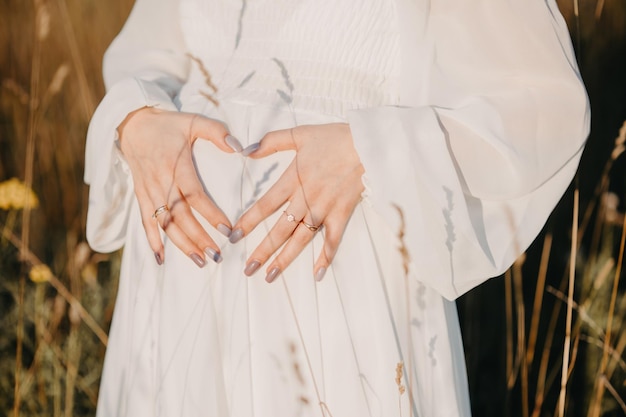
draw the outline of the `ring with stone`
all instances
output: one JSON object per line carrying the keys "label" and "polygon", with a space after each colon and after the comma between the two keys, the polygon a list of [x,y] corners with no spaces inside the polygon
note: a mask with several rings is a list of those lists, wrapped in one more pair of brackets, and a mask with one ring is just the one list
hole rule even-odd
{"label": "ring with stone", "polygon": [[295,216],[293,214],[289,213],[286,211],[282,212],[286,215],[286,220],[290,222],[295,222],[296,220]]}

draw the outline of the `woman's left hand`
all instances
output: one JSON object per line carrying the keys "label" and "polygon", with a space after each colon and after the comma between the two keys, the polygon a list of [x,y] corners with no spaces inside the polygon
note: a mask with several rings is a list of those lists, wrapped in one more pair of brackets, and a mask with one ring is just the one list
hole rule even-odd
{"label": "woman's left hand", "polygon": [[249,233],[260,223],[288,202],[286,209],[264,239],[248,258],[244,272],[248,276],[253,274],[284,244],[283,248],[266,269],[266,281],[272,282],[300,253],[323,225],[325,243],[313,269],[315,279],[319,281],[332,261],[352,213],[359,202],[364,188],[361,178],[364,170],[354,146],[349,125],[342,123],[320,125],[307,125],[267,133],[260,142],[258,149],[249,154],[250,158],[258,159],[279,151],[296,150],[295,158],[276,183],[242,216],[234,227],[230,241],[234,243]]}

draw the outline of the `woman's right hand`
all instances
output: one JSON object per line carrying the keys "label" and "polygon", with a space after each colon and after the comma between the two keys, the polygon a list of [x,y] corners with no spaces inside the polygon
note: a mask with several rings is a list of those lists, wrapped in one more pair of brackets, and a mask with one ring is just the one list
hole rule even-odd
{"label": "woman's right hand", "polygon": [[221,261],[220,249],[192,213],[192,207],[221,233],[229,237],[232,224],[206,193],[198,177],[192,158],[192,146],[196,139],[209,140],[222,151],[229,153],[240,152],[242,148],[237,139],[230,135],[226,127],[220,122],[195,114],[166,111],[150,107],[146,107],[129,114],[118,128],[121,150],[127,161],[133,177],[135,194],[138,200],[143,224],[150,246],[154,252],[157,263],[162,264],[164,260],[164,251],[159,230],[159,225],[171,240],[200,267],[204,266],[208,257],[217,263]]}

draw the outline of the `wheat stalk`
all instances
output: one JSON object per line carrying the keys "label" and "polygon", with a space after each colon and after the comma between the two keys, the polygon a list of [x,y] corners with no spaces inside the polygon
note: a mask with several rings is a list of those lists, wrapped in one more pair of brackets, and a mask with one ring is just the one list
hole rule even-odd
{"label": "wheat stalk", "polygon": [[523,297],[522,278],[521,266],[526,256],[522,255],[513,265],[513,274],[514,292],[516,305],[517,327],[517,358],[521,375],[522,404],[522,413],[523,417],[528,417],[529,412],[528,407],[529,388],[528,385],[528,374],[527,355],[525,352],[526,345],[525,318],[525,309]]}
{"label": "wheat stalk", "polygon": [[528,367],[532,365],[534,357],[541,313],[541,309],[543,301],[543,297],[551,248],[553,239],[552,233],[548,233],[545,237],[543,247],[534,299],[533,310],[529,335],[528,346],[526,355]]}
{"label": "wheat stalk", "polygon": [[568,296],[565,335],[561,376],[561,386],[558,405],[558,417],[564,417],[566,397],[566,388],[568,379],[569,371],[570,348],[573,305],[573,297],[575,273],[576,256],[577,250],[579,199],[579,191],[577,187],[574,191],[574,204],[572,220],[572,237],[570,253],[569,275]]}

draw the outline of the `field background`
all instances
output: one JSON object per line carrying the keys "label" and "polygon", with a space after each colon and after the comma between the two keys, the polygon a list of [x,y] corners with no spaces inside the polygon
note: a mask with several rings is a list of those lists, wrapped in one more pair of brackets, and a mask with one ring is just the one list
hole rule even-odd
{"label": "field background", "polygon": [[[102,54],[125,20],[133,1],[127,0],[1,0],[0,5],[0,279],[0,416],[93,416],[106,338],[113,308],[120,254],[94,254],[85,243],[84,232],[87,189],[82,182],[85,131],[92,112],[104,93],[100,72]],[[576,179],[537,240],[504,277],[490,281],[459,299],[474,416],[626,416],[626,373],[626,286],[623,271],[623,240],[626,193],[626,162],[623,154],[626,131],[626,49],[626,0],[571,0],[559,2],[569,26],[592,105],[592,132]],[[562,380],[564,361],[567,380]]]}

